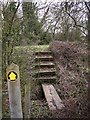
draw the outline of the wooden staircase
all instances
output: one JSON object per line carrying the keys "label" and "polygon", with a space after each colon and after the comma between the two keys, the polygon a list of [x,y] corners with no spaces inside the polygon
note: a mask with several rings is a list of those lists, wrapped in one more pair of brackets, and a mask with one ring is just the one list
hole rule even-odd
{"label": "wooden staircase", "polygon": [[43,82],[50,82],[50,83],[55,81],[56,79],[56,71],[55,66],[53,61],[53,57],[51,51],[44,51],[40,52],[35,52],[35,56],[34,61],[35,61],[34,64],[33,68],[34,67],[33,75],[33,79],[45,81]]}

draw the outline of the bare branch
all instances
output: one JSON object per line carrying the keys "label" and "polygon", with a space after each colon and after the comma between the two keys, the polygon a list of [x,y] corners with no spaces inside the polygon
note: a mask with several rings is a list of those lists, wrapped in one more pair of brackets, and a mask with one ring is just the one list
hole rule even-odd
{"label": "bare branch", "polygon": [[66,13],[67,13],[69,17],[71,17],[74,22],[75,26],[80,27],[86,30],[87,30],[87,28],[81,25],[78,25],[77,22],[73,16],[67,11],[67,7],[68,3],[66,1],[65,7]]}
{"label": "bare branch", "polygon": [[85,6],[86,6],[89,12],[90,12],[90,7],[88,6],[90,3],[90,2],[85,2]]}
{"label": "bare branch", "polygon": [[44,22],[47,15],[49,11],[49,7],[48,7],[41,21],[42,24]]}
{"label": "bare branch", "polygon": [[48,5],[46,5],[46,6],[38,8],[37,9],[38,11],[44,9],[48,7]]}
{"label": "bare branch", "polygon": [[87,28],[81,25],[78,25],[76,21],[72,15],[71,17],[71,14],[67,12],[66,13],[73,19],[75,26],[77,26],[87,30]]}

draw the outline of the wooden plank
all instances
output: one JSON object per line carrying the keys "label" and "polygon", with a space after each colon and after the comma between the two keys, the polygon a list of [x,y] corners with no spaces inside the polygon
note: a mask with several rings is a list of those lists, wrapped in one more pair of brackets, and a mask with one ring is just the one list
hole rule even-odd
{"label": "wooden plank", "polygon": [[45,57],[39,57],[37,59],[37,57],[33,59],[36,61],[40,60],[45,61],[53,61],[53,57],[47,57],[49,56]]}
{"label": "wooden plank", "polygon": [[39,56],[36,56],[35,59],[40,59],[49,58],[47,59],[53,58],[50,54],[49,56],[47,55],[43,55]]}
{"label": "wooden plank", "polygon": [[49,109],[52,110],[56,110],[56,106],[53,105],[53,100],[52,96],[48,87],[48,85],[44,84],[42,84],[43,89],[46,99],[48,103]]}
{"label": "wooden plank", "polygon": [[35,73],[51,73],[56,72],[55,68],[50,68],[52,69],[47,69],[43,70],[45,69],[35,70]]}
{"label": "wooden plank", "polygon": [[61,99],[60,98],[57,93],[53,85],[42,84],[43,89],[46,99],[48,103],[49,109],[51,110],[62,109],[64,106]]}
{"label": "wooden plank", "polygon": [[0,80],[0,120],[1,120],[2,116],[2,84]]}
{"label": "wooden plank", "polygon": [[30,102],[30,83],[27,83],[25,86],[25,118],[30,118],[30,109],[31,105]]}
{"label": "wooden plank", "polygon": [[46,62],[40,62],[36,64],[35,65],[35,66],[40,65],[38,66],[43,66],[41,65],[45,66],[54,65],[52,66],[56,65],[52,62],[48,62],[44,61]]}
{"label": "wooden plank", "polygon": [[55,106],[56,104],[57,109],[62,109],[64,106],[61,99],[60,98],[55,89],[53,85],[48,85],[52,95],[54,100]]}
{"label": "wooden plank", "polygon": [[54,77],[50,76],[52,77],[45,76],[47,77],[40,77],[36,79],[41,80],[56,80],[56,76],[52,76]]}

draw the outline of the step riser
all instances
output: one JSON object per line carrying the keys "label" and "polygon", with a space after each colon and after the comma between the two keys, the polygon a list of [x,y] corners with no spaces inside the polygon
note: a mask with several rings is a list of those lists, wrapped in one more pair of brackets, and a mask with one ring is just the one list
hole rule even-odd
{"label": "step riser", "polygon": [[38,61],[53,61],[53,58],[35,58],[35,62]]}
{"label": "step riser", "polygon": [[40,84],[45,83],[55,83],[55,80],[39,80],[39,82]]}
{"label": "step riser", "polygon": [[51,77],[56,75],[55,71],[54,73],[44,73],[34,74],[31,76],[36,77],[48,77],[46,76]]}
{"label": "step riser", "polygon": [[44,83],[45,82],[49,83],[53,82],[53,83],[57,80],[55,79],[50,79],[52,80],[48,79],[47,80],[41,79],[34,79],[35,81],[39,81]]}
{"label": "step riser", "polygon": [[46,51],[42,51],[44,52],[35,52],[35,55],[52,55],[52,52]]}
{"label": "step riser", "polygon": [[35,65],[37,66],[32,67],[36,69],[41,68],[55,68],[54,65],[46,65],[48,66],[44,65]]}

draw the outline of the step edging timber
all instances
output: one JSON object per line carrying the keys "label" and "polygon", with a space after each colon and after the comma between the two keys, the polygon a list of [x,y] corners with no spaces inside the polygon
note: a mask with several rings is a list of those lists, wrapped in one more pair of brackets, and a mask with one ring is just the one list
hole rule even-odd
{"label": "step edging timber", "polygon": [[33,79],[42,80],[52,80],[57,79],[56,76],[52,76],[54,77],[43,77],[35,78]]}

